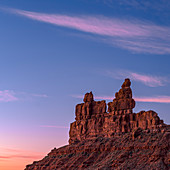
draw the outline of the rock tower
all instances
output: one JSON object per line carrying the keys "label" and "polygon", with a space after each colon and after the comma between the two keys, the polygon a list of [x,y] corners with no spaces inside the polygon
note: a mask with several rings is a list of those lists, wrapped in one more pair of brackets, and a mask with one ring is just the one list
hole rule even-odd
{"label": "rock tower", "polygon": [[113,137],[114,135],[118,135],[122,133],[130,132],[134,131],[139,128],[145,130],[149,129],[154,130],[159,129],[164,126],[163,120],[158,117],[157,113],[151,110],[146,112],[147,111],[142,111],[138,113],[133,113],[133,109],[135,106],[135,101],[132,97],[131,83],[130,79],[125,79],[124,83],[123,83],[119,92],[116,92],[113,101],[108,103],[108,109],[106,113],[106,104],[105,100],[99,101],[94,101],[92,92],[85,94],[84,98],[83,103],[76,105],[75,113],[76,115],[75,122],[71,123],[70,128],[69,137],[70,135],[69,144],[70,144],[82,141],[83,140],[98,137]]}

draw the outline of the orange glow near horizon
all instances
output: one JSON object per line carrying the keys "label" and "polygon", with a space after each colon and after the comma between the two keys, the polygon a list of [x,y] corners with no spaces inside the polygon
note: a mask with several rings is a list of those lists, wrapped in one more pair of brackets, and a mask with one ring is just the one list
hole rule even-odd
{"label": "orange glow near horizon", "polygon": [[[28,133],[25,129],[21,129],[20,131],[14,128],[13,129],[5,130],[7,131],[2,130],[0,134],[1,134],[0,149],[0,170],[21,170],[25,169],[26,165],[31,164],[35,161],[41,160],[43,158],[55,147],[57,148],[64,145],[67,145],[68,137],[68,127],[64,126],[55,126],[51,125],[51,126],[47,125],[49,126],[44,126],[30,129],[30,133]],[[57,135],[57,140],[56,138]]]}
{"label": "orange glow near horizon", "polygon": [[4,148],[0,148],[0,169],[3,170],[21,170],[25,169],[26,165],[31,164],[33,161],[42,159],[46,154],[47,153],[39,152],[34,152],[25,150],[15,149]]}

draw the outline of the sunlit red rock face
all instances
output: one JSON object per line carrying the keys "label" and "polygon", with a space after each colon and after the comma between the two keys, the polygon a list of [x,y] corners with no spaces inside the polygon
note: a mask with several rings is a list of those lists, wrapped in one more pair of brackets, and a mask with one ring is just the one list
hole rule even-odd
{"label": "sunlit red rock face", "polygon": [[115,99],[113,99],[113,102],[108,103],[108,112],[106,112],[106,105],[105,101],[94,101],[92,92],[86,93],[84,99],[84,103],[78,104],[76,107],[76,121],[71,124],[69,133],[70,137],[69,142],[70,144],[91,138],[99,137],[112,137],[120,133],[124,133],[131,132],[136,129],[140,128],[144,130],[149,129],[159,129],[165,126],[162,120],[161,121],[156,112],[152,111],[142,111],[136,114],[132,110],[135,106],[135,102],[132,96],[132,91],[130,87],[131,83],[129,79],[125,79],[121,89],[115,95]]}
{"label": "sunlit red rock face", "polygon": [[26,170],[40,170],[71,169],[118,169],[159,169],[170,169],[170,129],[169,125],[164,124],[162,119],[161,121],[156,112],[152,111],[142,111],[138,113],[133,113],[133,109],[135,106],[135,102],[132,96],[132,91],[130,87],[131,83],[129,79],[125,79],[121,89],[115,95],[113,102],[108,103],[108,109],[106,113],[106,101],[94,101],[92,92],[85,94],[84,103],[78,104],[76,107],[76,121],[72,123],[71,122],[69,136],[70,136],[69,145],[57,149],[53,149],[45,158],[30,165],[27,165]]}

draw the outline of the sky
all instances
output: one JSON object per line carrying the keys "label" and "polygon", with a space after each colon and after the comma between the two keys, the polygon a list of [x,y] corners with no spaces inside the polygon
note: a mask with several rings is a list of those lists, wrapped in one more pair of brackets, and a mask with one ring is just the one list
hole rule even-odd
{"label": "sky", "polygon": [[49,0],[0,0],[0,109],[0,170],[22,170],[26,165],[43,158],[52,149],[68,144],[68,135],[70,123],[75,120],[75,105],[82,102],[82,98],[85,93],[92,91],[96,100],[100,100],[104,99],[108,102],[112,101],[115,93],[119,90],[125,78],[130,78],[132,82],[133,97],[136,99],[136,106],[134,110],[136,113],[142,110],[154,110],[165,123],[170,124],[170,71],[169,67],[170,61],[170,2],[167,0],[150,0],[146,1],[134,0]]}

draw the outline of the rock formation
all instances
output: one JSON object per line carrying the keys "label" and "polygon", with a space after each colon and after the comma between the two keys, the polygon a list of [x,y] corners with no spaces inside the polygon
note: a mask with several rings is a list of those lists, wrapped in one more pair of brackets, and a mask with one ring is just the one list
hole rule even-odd
{"label": "rock formation", "polygon": [[70,134],[69,144],[77,142],[90,138],[94,138],[99,136],[104,137],[112,137],[115,135],[120,133],[131,132],[136,129],[140,128],[144,130],[149,129],[158,129],[165,125],[162,120],[161,121],[156,112],[150,110],[146,112],[142,111],[138,113],[133,113],[133,109],[135,106],[135,102],[132,96],[132,91],[130,87],[131,83],[129,79],[125,79],[121,89],[115,95],[115,99],[113,99],[113,102],[108,103],[108,111],[106,114],[106,105],[105,101],[94,101],[92,92],[85,94],[84,101],[85,103],[78,104],[76,107],[76,121],[72,123],[71,122],[69,136]]}
{"label": "rock formation", "polygon": [[138,113],[133,113],[133,109],[135,106],[135,102],[132,96],[131,83],[129,79],[125,79],[125,81],[118,92],[115,95],[113,102],[108,103],[108,109],[106,113],[106,101],[94,101],[92,92],[84,94],[84,103],[76,105],[75,113],[76,115],[75,121],[70,125],[69,140],[69,145],[57,149],[53,149],[45,158],[30,165],[27,165],[26,170],[40,170],[71,169],[110,169],[135,169],[161,169],[165,170],[170,168],[170,129],[169,125],[164,124],[163,120],[160,120],[157,113],[151,110],[149,111],[142,111]]}
{"label": "rock formation", "polygon": [[86,93],[84,97],[84,103],[83,103],[76,105],[76,119],[77,121],[85,119],[90,119],[92,115],[105,113],[106,111],[106,104],[104,100],[102,101],[94,101],[92,92],[88,93]]}
{"label": "rock formation", "polygon": [[125,79],[125,81],[122,86],[122,88],[118,91],[120,92],[115,93],[115,99],[113,99],[113,102],[108,103],[108,112],[113,112],[113,114],[117,114],[115,115],[122,114],[131,113],[133,108],[135,107],[135,102],[133,98],[132,97],[132,91],[130,87],[131,83],[129,79]]}

